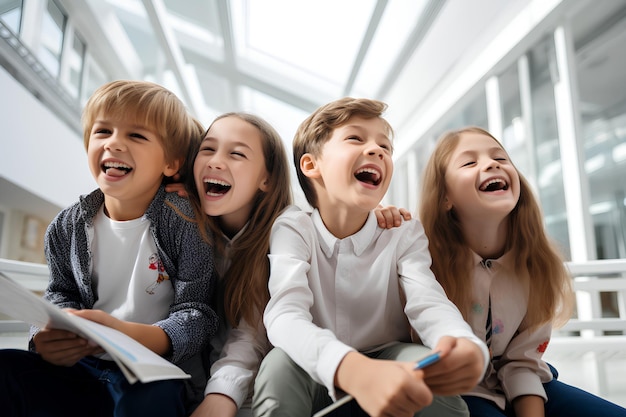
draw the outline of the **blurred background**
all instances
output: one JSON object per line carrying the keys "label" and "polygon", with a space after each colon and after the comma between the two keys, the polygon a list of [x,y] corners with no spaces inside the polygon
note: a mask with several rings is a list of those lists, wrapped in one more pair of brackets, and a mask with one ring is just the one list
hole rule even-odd
{"label": "blurred background", "polygon": [[[502,141],[517,165],[531,182],[543,206],[547,228],[570,260],[626,258],[626,0],[183,0],[0,0],[0,258],[43,262],[42,234],[55,213],[95,187],[87,167],[80,126],[81,107],[96,87],[112,79],[141,79],[157,82],[173,90],[207,127],[218,114],[239,109],[263,116],[278,129],[289,148],[296,127],[314,108],[345,95],[380,99],[390,104],[386,116],[396,130],[395,174],[385,202],[416,211],[421,171],[437,137],[445,130],[471,124],[487,128]],[[295,181],[298,202],[305,205]]]}

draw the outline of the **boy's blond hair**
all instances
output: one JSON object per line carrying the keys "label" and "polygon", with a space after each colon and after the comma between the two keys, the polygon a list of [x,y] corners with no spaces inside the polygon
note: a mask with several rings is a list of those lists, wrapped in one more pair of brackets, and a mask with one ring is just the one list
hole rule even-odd
{"label": "boy's blond hair", "polygon": [[154,131],[158,136],[163,148],[167,163],[180,161],[179,173],[187,172],[184,165],[188,158],[190,149],[194,150],[201,139],[203,131],[202,125],[189,114],[185,106],[176,95],[161,85],[145,81],[117,80],[100,86],[89,99],[83,111],[82,120],[84,140],[84,147],[88,147],[91,131],[98,117],[106,116],[107,118],[131,120],[139,125]]}
{"label": "boy's blond hair", "polygon": [[309,153],[315,156],[321,155],[323,146],[330,138],[334,130],[343,125],[352,117],[360,117],[365,119],[380,118],[384,121],[390,138],[393,134],[393,130],[389,124],[382,116],[387,108],[387,104],[381,101],[363,98],[344,97],[320,107],[302,122],[298,128],[293,141],[293,153],[295,166],[299,183],[309,204],[313,207],[317,207],[317,196],[310,179],[303,174],[300,168],[300,161],[303,155]]}

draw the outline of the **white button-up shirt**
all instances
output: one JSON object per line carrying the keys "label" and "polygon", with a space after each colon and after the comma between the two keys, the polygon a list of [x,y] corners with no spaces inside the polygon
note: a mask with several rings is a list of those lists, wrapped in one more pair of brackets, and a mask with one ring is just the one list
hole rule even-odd
{"label": "white button-up shirt", "polygon": [[400,227],[385,229],[378,227],[375,215],[371,213],[363,227],[356,234],[340,240],[327,231],[317,210],[307,213],[293,208],[286,211],[275,221],[270,240],[270,259],[271,271],[269,285],[271,298],[265,311],[264,320],[270,342],[283,350],[317,382],[326,386],[331,396],[335,398],[334,378],[338,365],[348,352],[356,350],[363,352],[375,351],[400,341],[411,342],[411,327],[416,331],[424,345],[434,347],[443,335],[469,338],[480,346],[487,364],[488,354],[486,346],[476,337],[455,306],[450,301],[430,270],[431,258],[428,249],[428,242],[421,225],[417,220],[405,221]]}

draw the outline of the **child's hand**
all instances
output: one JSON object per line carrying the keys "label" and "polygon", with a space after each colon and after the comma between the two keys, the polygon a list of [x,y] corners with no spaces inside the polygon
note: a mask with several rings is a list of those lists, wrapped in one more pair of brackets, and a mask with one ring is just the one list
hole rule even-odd
{"label": "child's hand", "polygon": [[337,371],[336,381],[339,387],[353,396],[365,412],[371,416],[401,416],[411,417],[418,411],[431,404],[433,398],[431,392],[424,382],[422,370],[413,370],[414,363],[371,359],[359,353],[351,352],[345,357]]}
{"label": "child's hand", "polygon": [[171,348],[171,343],[169,337],[160,327],[152,325],[121,320],[101,310],[87,309],[81,310],[72,310],[71,313],[81,317],[101,324],[119,331],[134,339],[149,349],[158,354],[163,356],[169,352]]}
{"label": "child's hand", "polygon": [[381,228],[385,228],[389,229],[391,228],[400,226],[402,222],[402,219],[406,220],[410,220],[412,216],[410,212],[403,208],[398,209],[394,206],[390,206],[384,207],[380,205],[374,210],[378,223]]}
{"label": "child's hand", "polygon": [[100,350],[97,346],[90,345],[88,341],[69,331],[54,329],[43,329],[33,336],[33,341],[36,352],[40,354],[43,359],[52,364],[62,366],[72,366],[85,356],[91,355]]}
{"label": "child's hand", "polygon": [[165,185],[165,190],[168,192],[174,192],[178,194],[180,196],[186,198],[188,197],[188,194],[185,188],[183,183],[180,182],[180,176],[179,174],[175,174],[172,178],[172,180],[176,182],[169,183]]}
{"label": "child's hand", "polygon": [[180,196],[186,198],[188,197],[187,191],[182,183],[171,183],[165,185],[165,190],[168,192],[174,192],[178,194]]}
{"label": "child's hand", "polygon": [[482,376],[483,370],[484,360],[482,352],[478,345],[467,339],[463,338],[457,338],[446,336],[441,339],[434,350],[441,351],[441,360],[438,362],[424,369],[425,381],[428,386],[433,393],[439,395],[454,395],[469,391],[474,388]]}
{"label": "child's hand", "polygon": [[84,309],[80,310],[68,310],[70,313],[88,320],[96,322],[105,326],[113,328],[117,330],[122,331],[123,324],[124,322],[105,312],[101,310],[89,309]]}

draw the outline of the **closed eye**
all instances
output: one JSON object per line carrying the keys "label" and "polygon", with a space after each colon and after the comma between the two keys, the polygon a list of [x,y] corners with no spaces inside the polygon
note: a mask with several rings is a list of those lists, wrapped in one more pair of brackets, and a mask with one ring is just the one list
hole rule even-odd
{"label": "closed eye", "polygon": [[380,147],[386,151],[386,152],[390,154],[393,153],[393,146],[392,146],[389,144],[381,144]]}
{"label": "closed eye", "polygon": [[476,163],[473,161],[469,161],[464,163],[461,166],[463,167],[470,166]]}
{"label": "closed eye", "polygon": [[138,133],[131,133],[129,136],[133,138],[141,139],[145,140],[149,140],[143,135]]}

